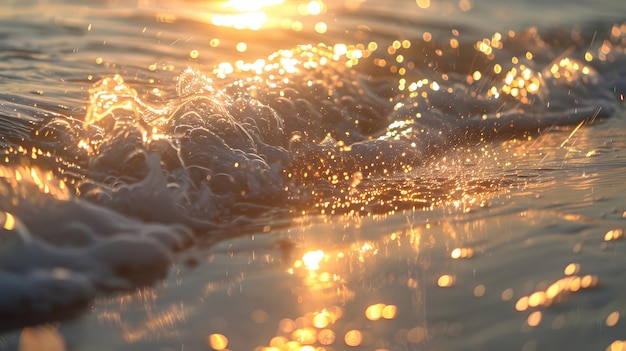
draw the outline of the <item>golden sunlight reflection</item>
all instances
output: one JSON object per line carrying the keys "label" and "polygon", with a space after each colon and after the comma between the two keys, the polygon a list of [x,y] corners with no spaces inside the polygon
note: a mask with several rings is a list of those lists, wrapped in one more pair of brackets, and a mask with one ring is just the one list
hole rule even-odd
{"label": "golden sunlight reflection", "polygon": [[430,0],[416,0],[417,5],[421,8],[425,9],[430,7]]}
{"label": "golden sunlight reflection", "polygon": [[0,223],[3,229],[8,230],[12,230],[15,228],[16,222],[15,218],[11,213],[7,212],[0,212]]}
{"label": "golden sunlight reflection", "polygon": [[474,250],[471,248],[456,248],[455,249],[454,248],[449,256],[453,259],[472,258],[474,254]]}
{"label": "golden sunlight reflection", "polygon": [[217,26],[228,27],[232,27],[239,30],[244,29],[258,30],[262,28],[262,26],[267,20],[267,15],[263,12],[249,12],[251,13],[246,13],[234,15],[225,15],[217,14],[212,17],[212,23]]}
{"label": "golden sunlight reflection", "polygon": [[351,330],[347,332],[346,333],[344,339],[346,345],[354,347],[359,346],[363,340],[363,336],[360,330]]}
{"label": "golden sunlight reflection", "polygon": [[[272,351],[293,350],[302,351],[354,349],[391,350],[410,343],[413,348],[439,335],[454,337],[468,333],[465,321],[452,320],[428,325],[421,319],[406,321],[415,316],[415,308],[428,308],[423,301],[416,301],[407,312],[407,302],[393,300],[403,293],[394,291],[391,295],[378,295],[384,286],[401,289],[417,300],[423,299],[422,289],[432,289],[451,288],[441,295],[459,294],[480,300],[480,303],[502,299],[509,310],[521,319],[523,330],[528,331],[538,328],[564,329],[567,319],[554,317],[544,309],[557,303],[563,303],[568,294],[598,286],[597,276],[581,274],[585,266],[577,262],[567,263],[561,270],[563,277],[552,282],[539,282],[529,294],[521,297],[510,288],[498,287],[465,278],[465,273],[436,269],[440,274],[434,277],[429,270],[425,278],[410,267],[408,272],[401,266],[397,275],[375,275],[370,277],[363,273],[372,265],[377,265],[387,259],[395,260],[396,250],[407,250],[413,258],[427,245],[434,245],[441,252],[440,263],[469,267],[488,256],[482,255],[471,260],[462,261],[474,255],[474,249],[467,247],[470,240],[464,233],[476,230],[480,223],[474,222],[467,226],[451,224],[447,227],[439,223],[424,224],[411,228],[400,229],[377,236],[378,240],[365,240],[361,232],[351,233],[352,229],[359,228],[362,224],[353,225],[341,222],[340,226],[347,234],[343,242],[324,245],[325,237],[321,241],[316,230],[312,237],[305,237],[308,248],[297,248],[281,268],[289,273],[291,283],[287,286],[286,294],[293,298],[294,306],[273,312],[269,306],[254,306],[250,313],[251,319],[255,323],[271,321],[271,334],[254,343],[257,351]],[[206,348],[221,351],[232,347],[241,341],[237,330],[216,329],[204,334]],[[620,327],[620,311],[607,311],[597,320],[605,327]],[[128,331],[134,330],[132,341],[148,337],[141,329],[126,325]],[[434,229],[443,229],[444,242],[434,243],[441,238],[432,236]],[[168,326],[164,314],[158,319],[161,326]],[[402,265],[407,256],[400,256],[399,261],[390,263]],[[348,289],[355,291],[350,297],[346,293]],[[157,329],[152,321],[147,327]],[[363,292],[364,287],[373,289]],[[423,263],[416,260],[415,265]]]}
{"label": "golden sunlight reflection", "polygon": [[305,345],[309,345],[315,343],[317,339],[317,333],[316,329],[309,327],[301,328],[294,330],[291,334],[291,339],[298,342],[300,344]]}
{"label": "golden sunlight reflection", "polygon": [[302,4],[298,6],[298,12],[302,15],[315,15],[313,16],[319,15],[325,12],[326,10],[326,6],[322,1],[316,0],[312,0],[306,4]]}
{"label": "golden sunlight reflection", "polygon": [[626,340],[614,340],[606,349],[606,351],[626,351]]}
{"label": "golden sunlight reflection", "polygon": [[114,76],[105,78],[90,90],[90,102],[85,117],[85,128],[113,114],[115,110],[125,110],[137,115],[136,106],[141,103],[137,96],[137,91],[124,83],[123,79],[119,74]]}
{"label": "golden sunlight reflection", "polygon": [[336,338],[336,333],[333,331],[329,329],[322,329],[318,335],[318,339],[320,344],[326,346],[331,345],[335,342]]}
{"label": "golden sunlight reflection", "polygon": [[564,270],[564,274],[567,276],[570,276],[576,274],[580,271],[580,265],[577,263],[569,263]]}
{"label": "golden sunlight reflection", "polygon": [[454,275],[446,274],[442,274],[438,279],[437,284],[439,287],[446,288],[454,286],[456,282],[456,278]]}
{"label": "golden sunlight reflection", "polygon": [[[285,75],[307,70],[314,70],[319,68],[328,64],[342,64],[350,68],[358,63],[360,59],[369,57],[375,49],[372,45],[366,46],[362,44],[350,45],[339,43],[331,46],[320,44],[316,46],[312,45],[300,45],[293,49],[282,49],[268,56],[267,59],[258,59],[252,62],[247,62],[243,60],[238,60],[233,63],[227,62],[218,63],[213,69],[213,73],[217,78],[224,79],[235,73],[253,73],[255,76],[254,80],[265,80],[269,83],[274,80],[285,79]],[[319,26],[318,31],[324,31],[328,29],[324,24]],[[242,41],[240,44],[245,45]]]}
{"label": "golden sunlight reflection", "polygon": [[332,315],[324,309],[322,312],[316,313],[314,315],[313,320],[312,322],[315,327],[321,329],[326,328],[332,321]]}
{"label": "golden sunlight reflection", "polygon": [[239,12],[258,11],[263,8],[266,7],[278,5],[284,3],[284,0],[231,0],[222,5],[225,8],[232,8]]}
{"label": "golden sunlight reflection", "polygon": [[606,325],[609,327],[614,327],[618,323],[620,318],[620,314],[619,311],[613,311],[607,316],[606,321]]}
{"label": "golden sunlight reflection", "polygon": [[559,279],[551,284],[544,290],[538,290],[529,295],[523,296],[518,299],[515,305],[515,309],[520,312],[525,311],[531,308],[544,307],[548,307],[563,302],[569,293],[575,293],[581,290],[594,288],[598,286],[598,277],[594,275],[586,275],[582,276],[576,275],[580,269],[580,265],[572,263],[567,266],[564,271],[566,277]]}
{"label": "golden sunlight reflection", "polygon": [[618,229],[609,230],[606,234],[605,232],[604,239],[606,241],[612,241],[620,239],[624,238],[623,237],[623,230],[620,228]]}
{"label": "golden sunlight reflection", "polygon": [[216,14],[211,17],[211,23],[217,26],[230,27],[240,30],[246,29],[257,30],[261,29],[263,25],[267,22],[267,13],[261,10],[265,8],[276,6],[284,3],[284,0],[230,0],[222,5],[223,8],[233,10],[239,12],[234,14]]}
{"label": "golden sunlight reflection", "polygon": [[383,308],[382,312],[382,316],[383,318],[388,320],[393,319],[396,317],[397,311],[397,306],[395,305],[387,305]]}
{"label": "golden sunlight reflection", "polygon": [[310,251],[304,254],[302,258],[302,261],[306,269],[311,270],[319,270],[320,268],[320,263],[324,258],[324,252],[321,250],[317,250],[315,251]]}
{"label": "golden sunlight reflection", "polygon": [[[337,334],[336,330],[333,330],[333,325],[342,318],[343,312],[342,308],[338,306],[331,306],[316,313],[306,313],[302,316],[295,319],[285,318],[280,321],[278,325],[276,336],[272,337],[267,347],[259,347],[258,350],[292,350],[296,351],[319,350],[319,347],[327,347],[336,343]],[[353,335],[349,339],[351,340],[355,339]]]}
{"label": "golden sunlight reflection", "polygon": [[230,0],[222,5],[222,10],[226,12],[210,15],[210,22],[214,25],[222,27],[228,27],[240,30],[249,30],[258,31],[270,23],[274,26],[278,26],[295,31],[302,31],[302,22],[290,19],[290,17],[305,16],[318,16],[328,11],[325,3],[320,0],[313,0],[306,2],[301,2],[297,4],[287,3],[283,0]]}
{"label": "golden sunlight reflection", "polygon": [[[68,200],[70,196],[67,186],[63,180],[58,180],[53,171],[43,171],[35,167],[20,166],[6,167],[0,165],[0,180],[3,180],[0,184],[0,196],[11,198],[13,202],[17,203],[22,199],[31,199],[35,198],[33,190],[41,194],[50,195],[59,200]],[[7,213],[4,223],[5,228],[13,226],[15,222],[13,216]],[[31,157],[36,158],[37,150],[33,148]],[[29,153],[25,149],[24,154]]]}
{"label": "golden sunlight reflection", "polygon": [[541,323],[542,317],[542,312],[540,311],[534,311],[528,316],[527,321],[528,325],[532,327],[536,327]]}
{"label": "golden sunlight reflection", "polygon": [[368,320],[372,321],[376,321],[382,318],[387,319],[391,319],[395,318],[397,311],[397,306],[393,305],[386,305],[382,303],[371,305],[366,308],[365,315]]}
{"label": "golden sunlight reflection", "polygon": [[597,74],[593,68],[580,61],[565,57],[552,64],[543,74],[547,77],[553,77],[557,79],[562,79],[568,82],[572,82],[577,80],[581,80],[586,84],[590,83],[593,80],[597,79]]}
{"label": "golden sunlight reflection", "polygon": [[518,66],[512,68],[506,72],[500,86],[492,86],[489,91],[489,95],[497,98],[502,94],[510,96],[526,104],[532,103],[532,96],[536,95],[540,93],[540,89],[543,84],[542,75],[523,64],[519,64]]}
{"label": "golden sunlight reflection", "polygon": [[374,321],[379,320],[382,316],[382,312],[385,305],[383,304],[374,304],[376,305],[372,305],[368,306],[365,312],[366,318],[372,321]]}
{"label": "golden sunlight reflection", "polygon": [[[384,236],[382,240],[374,241],[369,240],[349,242],[344,247],[304,250],[295,256],[291,265],[286,269],[288,274],[301,279],[301,283],[290,290],[296,296],[298,304],[304,308],[299,317],[282,319],[278,324],[276,334],[271,338],[268,345],[256,347],[260,350],[329,350],[346,348],[373,347],[373,349],[388,349],[380,345],[381,339],[386,337],[391,340],[395,331],[393,325],[401,323],[399,307],[389,297],[363,306],[352,290],[355,284],[362,284],[354,279],[357,271],[361,271],[370,265],[375,264],[381,255],[390,255],[389,250],[409,249],[412,254],[419,250],[420,235],[418,230],[411,228],[404,231],[396,231]],[[426,330],[420,327],[411,331],[407,330],[398,339],[400,343],[413,342],[418,343],[426,337]],[[344,307],[337,307],[337,303],[345,305],[348,312],[348,321],[344,315]],[[403,287],[408,292],[417,288]]]}
{"label": "golden sunlight reflection", "polygon": [[225,336],[221,334],[210,334],[208,338],[208,343],[211,348],[218,351],[225,350],[228,345],[228,338]]}

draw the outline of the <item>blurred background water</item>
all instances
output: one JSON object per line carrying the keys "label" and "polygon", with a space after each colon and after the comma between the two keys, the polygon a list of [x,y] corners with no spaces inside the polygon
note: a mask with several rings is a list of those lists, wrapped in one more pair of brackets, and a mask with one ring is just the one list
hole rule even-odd
{"label": "blurred background water", "polygon": [[[621,0],[526,2],[474,0],[216,1],[27,1],[9,0],[0,4],[0,140],[6,157],[1,174],[3,237],[0,241],[2,349],[37,350],[41,342],[59,350],[345,350],[547,350],[620,350],[626,347],[624,290],[625,155],[623,94],[625,89],[626,6]],[[276,144],[262,131],[232,142],[254,141],[255,149],[243,156],[227,137],[247,107],[222,97],[238,96],[239,90],[276,110],[284,125]],[[372,122],[371,130],[324,119],[301,128],[264,92],[294,93],[323,113],[310,79],[322,76],[331,106],[349,121]],[[194,155],[180,156],[187,126],[209,130],[229,144],[183,172],[168,164],[169,144],[187,164]],[[197,126],[190,103],[208,103],[207,116],[232,114],[236,123]],[[240,178],[215,168],[234,161],[259,162]],[[324,59],[331,63],[307,76],[305,68]],[[318,174],[296,186],[286,179]],[[368,117],[369,111],[385,111],[385,117]],[[334,164],[342,155],[355,164]],[[233,180],[217,182],[220,174],[232,175]],[[230,183],[245,183],[246,195]],[[151,125],[153,116],[168,123]]]}

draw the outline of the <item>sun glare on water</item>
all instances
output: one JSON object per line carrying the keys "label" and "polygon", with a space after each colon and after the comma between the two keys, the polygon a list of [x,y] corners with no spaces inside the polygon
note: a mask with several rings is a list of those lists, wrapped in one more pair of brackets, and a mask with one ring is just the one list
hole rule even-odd
{"label": "sun glare on water", "polygon": [[285,0],[263,0],[259,1],[247,0],[232,0],[223,4],[221,8],[234,13],[222,14],[216,14],[211,17],[211,23],[217,26],[224,27],[231,27],[240,30],[246,29],[255,30],[260,30],[267,21],[268,19],[267,13],[263,9],[272,7],[283,4]]}
{"label": "sun glare on water", "polygon": [[232,8],[238,11],[243,12],[254,11],[258,11],[265,7],[283,4],[285,0],[230,0],[222,6],[225,8]]}
{"label": "sun glare on water", "polygon": [[[239,30],[260,30],[270,22],[274,22],[279,24],[283,27],[287,27],[296,30],[302,27],[302,23],[298,21],[290,21],[287,18],[293,15],[310,16],[316,16],[325,12],[326,7],[323,2],[316,0],[294,6],[287,6],[284,0],[231,0],[224,3],[221,7],[226,13],[215,14],[211,16],[210,21],[214,25],[222,27],[230,27]],[[318,31],[324,31],[324,25],[317,24]]]}
{"label": "sun glare on water", "polygon": [[303,256],[302,260],[306,269],[311,270],[319,270],[320,266],[320,262],[323,260],[324,256],[324,252],[321,250],[315,250],[317,251],[312,251],[308,252]]}

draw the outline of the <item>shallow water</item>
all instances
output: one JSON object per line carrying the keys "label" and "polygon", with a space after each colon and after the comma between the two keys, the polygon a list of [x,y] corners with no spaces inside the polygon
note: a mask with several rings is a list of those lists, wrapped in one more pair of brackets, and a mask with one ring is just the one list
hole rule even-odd
{"label": "shallow water", "polygon": [[619,349],[622,345],[623,284],[624,150],[626,71],[626,28],[622,1],[565,3],[465,1],[402,1],[288,2],[252,9],[251,4],[199,1],[84,2],[69,1],[12,1],[0,7],[0,143],[5,155],[1,173],[0,308],[1,348],[33,350],[42,342],[67,350],[142,349],[370,349],[374,350]]}

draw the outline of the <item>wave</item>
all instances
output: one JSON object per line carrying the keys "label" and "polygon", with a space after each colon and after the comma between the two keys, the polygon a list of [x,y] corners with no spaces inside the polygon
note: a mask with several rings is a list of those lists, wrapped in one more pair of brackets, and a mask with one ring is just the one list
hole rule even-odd
{"label": "wave", "polygon": [[[6,165],[0,166],[0,207],[3,226],[0,238],[0,285],[5,293],[0,302],[1,329],[57,318],[68,312],[79,310],[99,294],[150,284],[166,275],[174,253],[194,245],[199,238],[217,240],[237,226],[257,226],[268,220],[309,211],[327,213],[374,213],[432,206],[438,196],[436,187],[446,187],[445,175],[437,177],[426,167],[452,151],[510,139],[529,140],[556,126],[581,126],[613,115],[622,107],[626,85],[626,24],[590,25],[568,31],[554,30],[542,33],[536,28],[478,38],[452,31],[447,35],[390,41],[385,48],[374,42],[351,45],[303,45],[251,62],[225,63],[206,73],[187,68],[177,77],[174,95],[151,102],[118,75],[104,78],[92,87],[85,120],[4,102],[0,125]],[[507,179],[473,180],[476,193]],[[19,116],[7,112],[19,108]]]}

